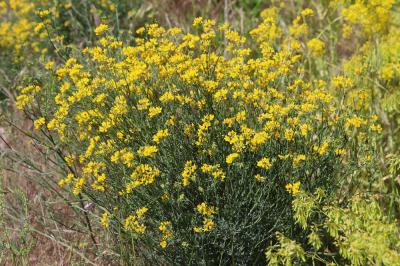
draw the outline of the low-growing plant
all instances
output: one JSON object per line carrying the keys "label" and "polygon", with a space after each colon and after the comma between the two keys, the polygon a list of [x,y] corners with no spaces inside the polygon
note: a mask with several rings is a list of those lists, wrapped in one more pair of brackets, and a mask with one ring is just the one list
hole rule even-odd
{"label": "low-growing plant", "polygon": [[[342,206],[328,198],[323,190],[318,190],[313,194],[300,192],[293,201],[294,219],[307,233],[307,242],[304,246],[278,233],[278,243],[268,248],[266,255],[270,265],[308,265],[318,263],[329,265],[400,265],[400,246],[398,225],[389,219],[376,200],[366,195],[356,195]],[[323,217],[320,223],[309,222],[315,220],[315,216]]]}

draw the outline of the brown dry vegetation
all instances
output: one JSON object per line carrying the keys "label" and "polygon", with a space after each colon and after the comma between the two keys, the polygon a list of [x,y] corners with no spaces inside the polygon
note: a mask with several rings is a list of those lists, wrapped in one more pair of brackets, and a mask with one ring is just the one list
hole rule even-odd
{"label": "brown dry vegetation", "polygon": [[[63,191],[44,189],[38,182],[45,181],[49,178],[58,179],[57,174],[54,170],[51,156],[46,160],[42,153],[48,152],[45,147],[37,146],[26,134],[32,127],[32,122],[28,120],[11,106],[9,106],[7,122],[1,126],[1,177],[3,201],[3,209],[2,209],[4,233],[1,240],[6,245],[4,257],[7,260],[0,262],[5,265],[19,265],[23,264],[34,265],[70,265],[74,263],[84,264],[107,265],[106,254],[100,256],[96,255],[95,246],[85,228],[75,223],[76,215],[71,206],[61,196]],[[23,159],[19,154],[24,154]]]}

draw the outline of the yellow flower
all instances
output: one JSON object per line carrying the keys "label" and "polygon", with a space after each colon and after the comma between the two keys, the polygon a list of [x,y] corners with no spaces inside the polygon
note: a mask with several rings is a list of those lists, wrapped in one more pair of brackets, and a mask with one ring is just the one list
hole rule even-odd
{"label": "yellow flower", "polygon": [[245,147],[244,140],[245,142],[244,136],[242,135],[240,135],[233,131],[230,131],[224,138],[224,140],[231,144],[234,151],[238,152],[242,151]]}
{"label": "yellow flower", "polygon": [[244,121],[246,118],[246,111],[240,111],[242,112],[238,112],[235,117],[235,120],[238,122]]}
{"label": "yellow flower", "polygon": [[353,31],[351,26],[347,24],[343,26],[342,31],[343,37],[346,39],[350,38]]}
{"label": "yellow flower", "polygon": [[297,167],[300,163],[301,161],[305,161],[306,160],[306,156],[304,154],[300,154],[293,158],[293,167]]}
{"label": "yellow flower", "polygon": [[396,66],[394,65],[389,64],[384,66],[383,66],[380,71],[380,75],[382,79],[387,81],[391,80],[394,76],[395,74]]}
{"label": "yellow flower", "polygon": [[278,158],[282,160],[286,160],[293,155],[289,154],[291,153],[284,155],[278,155]]}
{"label": "yellow flower", "polygon": [[167,241],[165,240],[161,240],[160,243],[160,245],[164,250],[167,246]]}
{"label": "yellow flower", "polygon": [[146,207],[142,207],[144,208],[141,208],[137,210],[136,210],[135,214],[136,212],[137,217],[142,218],[142,217],[148,210],[148,208]]}
{"label": "yellow flower", "polygon": [[168,129],[164,129],[166,130],[159,130],[153,137],[153,141],[158,144],[160,143],[160,140],[168,136],[169,136],[169,134]]}
{"label": "yellow flower", "polygon": [[108,25],[102,24],[101,24],[95,29],[95,33],[97,36],[101,35],[101,34],[109,29]]}
{"label": "yellow flower", "polygon": [[207,232],[212,231],[215,226],[215,224],[213,220],[212,219],[213,216],[216,212],[214,207],[213,206],[209,206],[204,202],[198,205],[197,206],[197,211],[204,216],[203,219],[203,226],[201,227],[195,227],[193,228],[194,232],[199,233],[203,232]]}
{"label": "yellow flower", "polygon": [[225,177],[226,177],[224,172],[222,170],[219,164],[214,165],[204,164],[203,164],[201,168],[201,171],[204,173],[208,173],[212,175],[215,179],[219,179],[222,181],[224,181]]}
{"label": "yellow flower", "polygon": [[162,236],[160,239],[160,245],[163,249],[167,247],[168,242],[167,241],[173,237],[173,233],[171,229],[170,230],[171,224],[171,222],[167,221],[161,221],[159,227],[159,231],[161,232]]}
{"label": "yellow flower", "polygon": [[184,169],[182,173],[183,181],[182,179],[183,186],[188,186],[190,178],[194,178],[193,174],[194,174],[197,168],[197,166],[191,161],[186,161]]}
{"label": "yellow flower", "polygon": [[60,179],[58,183],[60,186],[69,185],[71,183],[75,176],[71,173],[69,173],[66,178],[62,179]]}
{"label": "yellow flower", "polygon": [[272,164],[269,159],[270,158],[265,158],[265,157],[263,158],[257,162],[257,166],[264,169],[268,170],[272,165]]}
{"label": "yellow flower", "polygon": [[216,91],[214,95],[213,95],[215,102],[219,102],[223,100],[226,100],[227,99],[228,89],[221,89],[217,91]]}
{"label": "yellow flower", "polygon": [[162,201],[168,201],[170,198],[170,196],[168,192],[165,192],[161,197]]}
{"label": "yellow flower", "polygon": [[159,229],[161,232],[165,232],[167,229],[167,228],[171,223],[168,221],[162,221],[160,224]]}
{"label": "yellow flower", "polygon": [[301,125],[300,126],[300,132],[302,136],[307,136],[308,132],[312,130],[311,126],[307,124],[303,124]]}
{"label": "yellow flower", "polygon": [[337,89],[344,88],[350,88],[354,85],[352,80],[349,78],[342,76],[337,76],[333,78],[332,83],[334,88],[339,88]]}
{"label": "yellow flower", "polygon": [[149,209],[145,207],[137,210],[136,209],[135,215],[130,215],[126,218],[125,219],[124,224],[124,228],[126,231],[138,234],[144,234],[146,229],[146,226],[142,223],[144,216],[144,215],[148,210]]}
{"label": "yellow flower", "polygon": [[353,118],[349,118],[346,120],[345,127],[346,128],[348,128],[352,126],[355,128],[358,128],[362,126],[367,124],[367,122],[366,120],[356,116],[351,117]]}
{"label": "yellow flower", "polygon": [[151,118],[161,113],[162,111],[162,107],[150,107],[149,110],[149,117]]}
{"label": "yellow flower", "polygon": [[122,149],[120,156],[121,162],[129,167],[131,167],[133,166],[132,162],[134,159],[134,155],[131,151],[127,151],[125,148],[123,151]]}
{"label": "yellow flower", "polygon": [[43,18],[49,15],[50,14],[49,10],[41,10],[36,12],[39,17],[42,18]]}
{"label": "yellow flower", "polygon": [[139,100],[137,106],[138,110],[145,110],[149,108],[150,104],[150,103],[149,99],[145,98],[143,98]]}
{"label": "yellow flower", "polygon": [[101,217],[101,223],[105,229],[108,229],[109,227],[109,214],[108,212],[104,212]]}
{"label": "yellow flower", "polygon": [[17,96],[16,101],[16,105],[17,109],[22,110],[31,102],[33,101],[33,96],[29,95],[22,94],[22,95]]}
{"label": "yellow flower", "polygon": [[44,23],[39,23],[35,26],[34,31],[36,33],[38,33],[45,27]]}
{"label": "yellow flower", "polygon": [[160,175],[160,170],[147,164],[141,164],[136,167],[134,171],[131,175],[132,182],[128,183],[126,187],[126,192],[129,193],[135,188],[144,185],[148,185],[154,183],[155,178]]}
{"label": "yellow flower", "polygon": [[54,61],[49,61],[49,63],[48,61],[44,67],[46,70],[52,70],[54,66],[55,62],[54,64]]}
{"label": "yellow flower", "polygon": [[146,157],[154,157],[156,152],[158,152],[158,150],[156,146],[146,146],[142,147],[137,151],[139,156]]}
{"label": "yellow flower", "polygon": [[335,148],[335,154],[341,156],[347,155],[346,154],[346,150],[345,149],[341,149],[337,148],[336,150]]}
{"label": "yellow flower", "polygon": [[215,213],[215,208],[213,206],[209,206],[204,202],[202,203],[197,205],[197,211],[201,214],[207,216],[213,216]]}
{"label": "yellow flower", "polygon": [[198,17],[196,18],[195,18],[192,25],[195,26],[197,26],[201,24],[203,20],[203,18],[202,17]]}
{"label": "yellow flower", "polygon": [[313,55],[317,57],[322,56],[324,52],[325,46],[324,42],[316,38],[314,38],[307,42],[307,46],[310,51]]}
{"label": "yellow flower", "polygon": [[287,141],[292,141],[294,138],[294,131],[291,129],[286,129],[284,133],[284,136]]}
{"label": "yellow flower", "polygon": [[170,92],[165,92],[159,99],[160,101],[164,103],[173,101],[175,98],[175,96]]}
{"label": "yellow flower", "polygon": [[206,139],[206,134],[208,130],[211,126],[211,123],[214,119],[214,115],[212,114],[206,114],[202,119],[202,123],[199,127],[197,131],[197,135],[198,139],[196,143],[196,145],[202,145],[203,143]]}
{"label": "yellow flower", "polygon": [[73,166],[75,159],[76,158],[72,155],[68,155],[70,156],[67,156],[64,158],[66,162],[67,165],[71,167]]}
{"label": "yellow flower", "polygon": [[285,187],[288,192],[294,196],[300,191],[300,187],[301,183],[299,181],[295,183],[288,183]]}
{"label": "yellow flower", "polygon": [[34,121],[34,127],[35,129],[39,129],[41,126],[45,124],[45,118],[42,117]]}
{"label": "yellow flower", "polygon": [[308,16],[312,16],[314,15],[314,11],[312,9],[308,8],[305,9],[301,11],[301,15],[305,17]]}
{"label": "yellow flower", "polygon": [[175,116],[171,116],[165,123],[166,126],[171,126],[175,125],[176,119],[176,117]]}
{"label": "yellow flower", "polygon": [[87,181],[83,178],[78,178],[75,183],[73,189],[73,194],[76,196],[80,193],[84,186],[86,182]]}
{"label": "yellow flower", "polygon": [[381,125],[377,124],[379,125],[373,124],[370,126],[370,128],[372,131],[380,133],[382,130],[382,129]]}
{"label": "yellow flower", "polygon": [[232,164],[235,159],[239,157],[239,154],[237,153],[233,153],[229,154],[226,158],[226,163],[228,164]]}
{"label": "yellow flower", "polygon": [[203,232],[207,232],[212,231],[215,225],[214,221],[208,218],[205,218],[203,221]]}
{"label": "yellow flower", "polygon": [[255,179],[260,182],[261,182],[265,181],[266,177],[264,176],[259,175],[261,174],[257,174],[256,176],[255,174]]}
{"label": "yellow flower", "polygon": [[322,156],[323,155],[326,153],[329,146],[330,145],[326,142],[322,143],[319,147],[318,145],[314,145],[313,150],[318,153],[318,154]]}
{"label": "yellow flower", "polygon": [[251,142],[252,147],[254,148],[265,143],[270,137],[265,131],[263,131],[255,134],[253,138],[252,138],[250,142]]}

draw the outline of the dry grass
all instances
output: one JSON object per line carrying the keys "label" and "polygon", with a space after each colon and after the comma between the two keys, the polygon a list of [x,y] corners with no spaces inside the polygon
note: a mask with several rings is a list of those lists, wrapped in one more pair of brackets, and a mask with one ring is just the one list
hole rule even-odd
{"label": "dry grass", "polygon": [[[37,146],[23,133],[31,130],[32,122],[24,118],[23,114],[16,111],[12,106],[8,106],[8,118],[3,117],[0,129],[0,142],[1,156],[0,161],[3,202],[2,215],[0,221],[5,229],[0,236],[3,245],[0,249],[0,264],[9,265],[111,265],[110,252],[97,250],[90,237],[85,227],[80,224],[76,223],[77,218],[73,208],[79,208],[77,204],[68,205],[64,199],[64,192],[54,186],[54,190],[39,184],[44,180],[51,178],[55,181],[59,178],[51,156],[46,160],[42,153],[47,152],[44,147]],[[92,210],[87,210],[88,217],[93,220]]]}

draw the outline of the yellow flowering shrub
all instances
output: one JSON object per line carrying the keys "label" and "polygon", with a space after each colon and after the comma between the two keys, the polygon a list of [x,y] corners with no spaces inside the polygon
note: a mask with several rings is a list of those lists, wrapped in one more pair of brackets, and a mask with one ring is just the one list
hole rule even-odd
{"label": "yellow flowering shrub", "polygon": [[356,0],[356,1],[343,9],[342,12],[345,19],[348,23],[354,26],[360,26],[363,33],[367,35],[378,34],[382,34],[387,30],[390,23],[392,14],[391,9],[394,4],[395,4],[395,0],[374,0],[368,1]]}
{"label": "yellow flowering shrub", "polygon": [[[59,165],[50,183],[58,184],[60,191],[70,192],[69,197],[98,206],[93,211],[101,230],[111,238],[116,257],[127,264],[195,265],[261,265],[267,263],[271,265],[351,264],[358,265],[374,264],[395,265],[399,259],[398,232],[393,217],[399,217],[398,172],[388,174],[388,158],[398,158],[400,119],[400,59],[399,0],[350,1],[233,1],[224,23],[198,16],[187,25],[176,27],[180,20],[167,14],[150,15],[148,25],[142,22],[157,1],[69,0],[49,1],[6,0],[0,3],[0,90],[19,88],[14,104],[33,121],[32,132],[27,132],[35,145],[56,153],[50,159]],[[205,14],[207,9],[199,6],[193,6],[193,13]],[[167,21],[168,27],[152,24],[152,20]],[[223,9],[215,8],[214,17],[222,18]],[[236,19],[235,6],[241,6],[238,13],[243,20]],[[158,1],[172,6],[181,1]]]}
{"label": "yellow flowering shrub", "polygon": [[[304,73],[303,64],[309,59],[300,44],[304,35],[308,34],[307,19],[315,15],[312,9],[306,9],[295,19],[286,35],[276,19],[276,12],[263,12],[261,23],[246,37],[225,24],[221,25],[212,20],[195,18],[192,32],[150,24],[138,29],[134,43],[121,41],[108,33],[111,26],[103,24],[93,30],[98,39],[95,45],[73,51],[66,61],[54,68],[36,85],[31,85],[22,90],[17,102],[18,108],[42,115],[35,117],[35,127],[47,133],[62,149],[69,166],[59,184],[70,189],[73,194],[86,196],[104,209],[100,222],[115,240],[128,246],[144,248],[152,252],[151,261],[166,261],[172,264],[190,264],[194,258],[204,258],[204,264],[255,264],[266,260],[263,254],[271,241],[276,241],[275,233],[279,231],[290,237],[295,236],[291,202],[301,189],[312,192],[321,187],[333,195],[347,177],[356,175],[355,166],[368,170],[359,154],[373,155],[369,142],[373,141],[375,132],[370,126],[377,124],[370,114],[341,104],[349,97],[344,91],[351,85],[344,78],[332,83],[318,76]],[[322,57],[324,45],[315,39],[307,44],[310,51]],[[357,149],[357,154],[348,149]]]}
{"label": "yellow flowering shrub", "polygon": [[[1,20],[0,23],[0,47],[3,52],[5,48],[14,47],[16,54],[20,54],[26,45],[31,39],[32,34],[34,33],[35,25],[28,19],[24,18],[34,10],[34,4],[30,1],[2,1],[0,4],[0,17],[10,16],[13,19]],[[37,47],[38,43],[31,43],[31,47]]]}
{"label": "yellow flowering shrub", "polygon": [[[0,100],[14,98],[22,84],[24,80],[28,80],[41,75],[40,70],[44,66],[46,70],[53,70],[56,62],[65,60],[73,47],[81,47],[93,42],[96,36],[94,29],[106,21],[118,26],[109,29],[109,32],[119,36],[125,35],[133,29],[144,22],[154,12],[153,8],[149,8],[148,1],[132,1],[94,0],[84,1],[62,0],[58,1],[42,0],[1,0],[0,5],[0,68],[1,72],[0,83]],[[19,103],[28,102],[28,98],[21,98]]]}
{"label": "yellow flowering shrub", "polygon": [[[5,48],[13,48],[17,60],[22,60],[24,56],[28,56],[28,52],[47,52],[47,49],[39,51],[41,45],[50,48],[49,43],[43,41],[43,38],[53,38],[52,33],[63,34],[61,38],[65,38],[67,43],[74,41],[90,41],[93,29],[99,26],[104,25],[93,32],[97,33],[96,34],[107,29],[107,25],[101,24],[100,17],[106,17],[113,22],[113,16],[114,12],[118,11],[121,18],[117,18],[121,24],[126,25],[126,18],[135,16],[134,11],[143,5],[142,1],[119,1],[116,3],[110,0],[79,2],[80,1],[63,0],[56,3],[48,0],[40,1],[35,0],[31,1],[23,0],[10,0],[0,2],[0,47]],[[82,17],[91,15],[97,17],[94,22]],[[139,21],[143,18],[136,16]],[[50,31],[55,29],[58,31]],[[124,30],[129,27],[124,27]]]}
{"label": "yellow flowering shrub", "polygon": [[[352,80],[353,86],[349,103],[350,104],[360,109],[375,109],[378,116],[377,120],[381,120],[388,130],[384,134],[383,142],[391,152],[397,152],[400,143],[396,134],[399,128],[399,118],[398,114],[400,94],[398,88],[400,80],[399,63],[399,54],[400,48],[399,43],[399,29],[398,24],[400,20],[399,11],[399,4],[397,1],[388,0],[384,1],[356,1],[342,10],[345,19],[352,32],[352,36],[363,36],[357,39],[357,48],[352,56],[343,62],[343,80],[347,79]],[[381,127],[377,125],[370,125],[374,130],[381,131]],[[359,120],[358,124],[363,122]]]}

